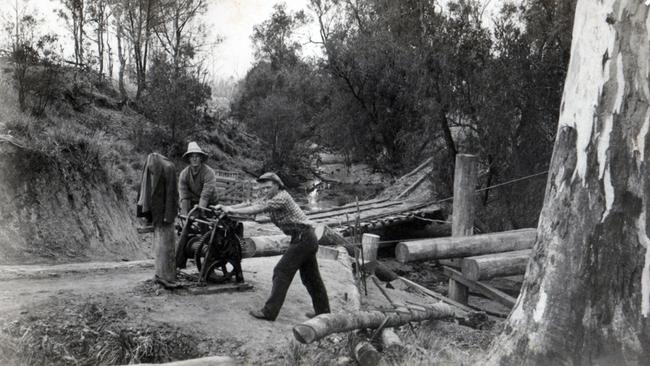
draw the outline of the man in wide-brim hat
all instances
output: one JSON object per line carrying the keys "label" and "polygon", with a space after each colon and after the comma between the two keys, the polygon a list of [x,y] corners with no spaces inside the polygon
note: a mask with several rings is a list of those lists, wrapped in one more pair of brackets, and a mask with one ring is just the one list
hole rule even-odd
{"label": "man in wide-brim hat", "polygon": [[241,204],[233,206],[216,205],[216,209],[220,209],[229,214],[252,215],[265,212],[269,214],[271,221],[287,235],[291,236],[291,243],[275,267],[273,273],[273,281],[271,293],[263,308],[249,311],[253,317],[272,321],[276,319],[285,299],[289,287],[296,272],[300,271],[301,280],[311,297],[314,310],[309,316],[330,312],[328,296],[319,271],[316,255],[318,247],[314,223],[310,221],[286,190],[283,181],[274,173],[266,173],[257,178],[264,197],[260,202],[249,204]]}
{"label": "man in wide-brim hat", "polygon": [[179,177],[178,187],[181,213],[186,215],[192,207],[197,204],[201,207],[206,208],[210,204],[216,204],[216,177],[215,173],[205,162],[208,156],[199,146],[196,142],[192,141],[188,145],[187,151],[183,154],[183,158],[189,162],[189,166],[182,170]]}

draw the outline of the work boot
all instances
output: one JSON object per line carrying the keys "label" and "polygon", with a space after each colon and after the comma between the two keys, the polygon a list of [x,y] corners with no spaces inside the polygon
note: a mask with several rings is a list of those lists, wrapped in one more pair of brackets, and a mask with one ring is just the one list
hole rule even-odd
{"label": "work boot", "polygon": [[274,321],[274,319],[272,319],[266,316],[262,310],[250,310],[249,313],[252,316],[258,319],[266,320],[270,321]]}

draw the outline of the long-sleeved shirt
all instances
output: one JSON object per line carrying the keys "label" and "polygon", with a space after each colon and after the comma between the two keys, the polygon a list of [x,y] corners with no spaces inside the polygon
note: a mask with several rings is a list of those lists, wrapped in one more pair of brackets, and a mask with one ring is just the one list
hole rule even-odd
{"label": "long-sleeved shirt", "polygon": [[286,190],[281,190],[276,194],[262,203],[266,206],[266,211],[269,215],[271,221],[287,235],[291,235],[291,230],[297,226],[307,226],[314,227],[314,223],[308,219],[306,215]]}
{"label": "long-sleeved shirt", "polygon": [[182,170],[179,177],[178,190],[180,200],[189,200],[193,202],[198,202],[200,206],[205,207],[209,204],[215,204],[217,195],[216,188],[216,176],[213,170],[205,164],[201,164],[201,165],[197,172],[193,174],[191,170],[191,165]]}

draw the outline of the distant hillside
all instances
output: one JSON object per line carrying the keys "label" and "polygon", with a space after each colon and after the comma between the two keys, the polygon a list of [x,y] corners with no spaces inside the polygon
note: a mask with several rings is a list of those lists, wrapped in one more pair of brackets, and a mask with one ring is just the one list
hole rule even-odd
{"label": "distant hillside", "polygon": [[[136,190],[139,185],[142,164],[148,153],[156,151],[165,154],[165,146],[155,143],[161,127],[138,112],[134,105],[120,102],[117,91],[109,84],[99,85],[93,81],[95,76],[67,68],[58,93],[42,118],[36,118],[19,111],[16,94],[11,79],[12,68],[5,63],[0,63],[0,168],[0,204],[3,208],[0,217],[0,264],[135,259],[149,256],[146,244],[142,243],[135,230],[138,223],[134,216]],[[210,156],[208,164],[215,168],[254,174],[259,172],[260,143],[255,137],[244,132],[236,122],[208,117],[210,125],[202,132],[187,138],[197,140]],[[185,166],[178,153],[172,158],[179,171]]]}

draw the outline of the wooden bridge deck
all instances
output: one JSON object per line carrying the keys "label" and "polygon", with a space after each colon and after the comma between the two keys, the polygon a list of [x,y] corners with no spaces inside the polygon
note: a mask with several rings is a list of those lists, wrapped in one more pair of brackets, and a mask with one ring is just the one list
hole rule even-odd
{"label": "wooden bridge deck", "polygon": [[[443,214],[441,206],[433,202],[380,199],[362,201],[357,204],[353,203],[338,207],[309,212],[306,215],[317,224],[323,224],[335,228],[344,235],[351,235],[358,219],[360,232],[364,232],[387,226],[395,225],[423,218],[428,219],[443,219]],[[261,224],[271,222],[267,216],[260,216],[256,221]]]}

